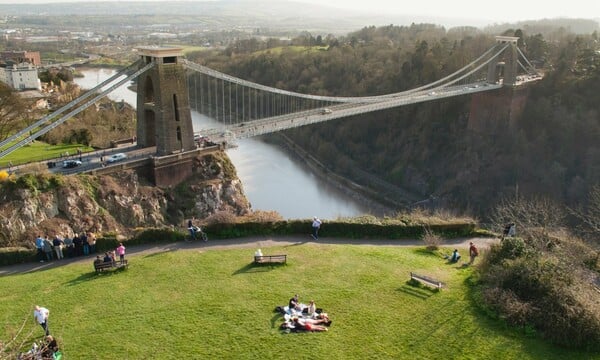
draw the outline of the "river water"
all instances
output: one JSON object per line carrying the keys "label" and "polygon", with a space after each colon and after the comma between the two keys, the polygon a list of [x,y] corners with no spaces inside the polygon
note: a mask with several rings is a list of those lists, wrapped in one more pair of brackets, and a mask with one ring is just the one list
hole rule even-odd
{"label": "river water", "polygon": [[[340,191],[316,175],[308,168],[302,164],[295,161],[284,152],[275,146],[263,142],[256,138],[237,140],[237,147],[227,150],[227,154],[237,170],[238,176],[241,180],[247,197],[254,210],[274,210],[287,219],[305,219],[317,216],[323,219],[335,219],[339,217],[349,217],[369,213],[369,209],[358,200]],[[85,89],[89,89],[112,76],[116,71],[112,69],[78,69],[85,76],[75,78],[75,82]],[[136,93],[128,89],[126,84],[119,88],[114,90],[109,96],[112,100],[119,101],[123,100],[136,107]],[[215,121],[193,110],[192,119],[195,131],[218,126]]]}

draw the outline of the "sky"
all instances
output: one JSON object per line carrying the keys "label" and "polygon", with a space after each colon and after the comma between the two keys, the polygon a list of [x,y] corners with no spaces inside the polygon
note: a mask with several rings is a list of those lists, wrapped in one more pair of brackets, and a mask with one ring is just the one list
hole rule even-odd
{"label": "sky", "polygon": [[[478,19],[482,21],[488,21],[501,23],[523,20],[534,20],[546,18],[557,18],[561,17],[572,18],[600,19],[600,0],[571,0],[567,1],[549,0],[544,1],[536,0],[525,1],[521,0],[502,0],[498,1],[482,0],[475,1],[471,0],[297,0],[295,1],[363,11],[386,14],[417,15],[431,17],[439,17],[465,19]],[[107,0],[0,0],[0,4],[29,3],[82,2],[95,2]],[[147,0],[127,0],[131,1],[149,1]],[[186,1],[199,1],[197,0],[182,0]]]}
{"label": "sky", "polygon": [[536,0],[502,0],[498,1],[482,0],[374,0],[299,0],[303,2],[327,4],[330,6],[350,8],[358,10],[380,12],[389,14],[391,13],[458,18],[467,18],[488,19],[500,22],[511,22],[521,20],[532,20],[563,17],[572,18],[600,19],[600,0],[571,0],[567,1],[549,0],[544,1]]}

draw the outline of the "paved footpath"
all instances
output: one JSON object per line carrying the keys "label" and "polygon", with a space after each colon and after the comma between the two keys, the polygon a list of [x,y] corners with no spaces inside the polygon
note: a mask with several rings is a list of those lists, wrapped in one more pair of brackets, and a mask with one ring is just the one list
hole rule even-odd
{"label": "paved footpath", "polygon": [[[367,246],[400,246],[407,247],[424,245],[422,240],[408,239],[391,240],[387,239],[370,239],[322,238],[315,241],[308,233],[305,238],[299,236],[253,237],[230,239],[223,239],[204,241],[182,242],[154,245],[141,245],[127,247],[127,258],[138,255],[142,255],[179,250],[196,250],[205,251],[238,248],[250,248],[253,255],[255,249],[262,249],[274,246],[284,246],[310,243]],[[0,267],[0,276],[40,271],[72,263],[92,262],[96,255],[79,257],[40,263],[27,263]],[[490,245],[500,241],[496,238],[473,237],[475,238],[461,238],[444,240],[440,246],[444,247],[465,249],[469,248],[469,242],[474,242],[479,249],[487,249]]]}

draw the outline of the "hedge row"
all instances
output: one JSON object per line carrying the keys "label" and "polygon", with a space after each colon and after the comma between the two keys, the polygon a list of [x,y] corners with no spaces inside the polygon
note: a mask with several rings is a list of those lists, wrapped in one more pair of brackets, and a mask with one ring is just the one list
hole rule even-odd
{"label": "hedge row", "polygon": [[[323,237],[390,239],[410,239],[421,238],[427,229],[445,238],[474,236],[476,229],[475,223],[462,223],[431,225],[394,225],[364,224],[329,221],[323,224],[319,233]],[[263,235],[295,235],[304,234],[308,236],[311,232],[311,222],[304,220],[291,220],[289,221],[267,222],[253,222],[233,224],[215,224],[205,227],[204,230],[211,240]],[[188,234],[170,229],[146,229],[130,239],[123,241],[127,246],[147,244],[170,243],[183,241]],[[24,248],[9,248],[0,250],[0,266],[38,261],[35,250]],[[102,253],[109,250],[113,250],[118,246],[120,241],[114,235],[97,238],[96,251]]]}

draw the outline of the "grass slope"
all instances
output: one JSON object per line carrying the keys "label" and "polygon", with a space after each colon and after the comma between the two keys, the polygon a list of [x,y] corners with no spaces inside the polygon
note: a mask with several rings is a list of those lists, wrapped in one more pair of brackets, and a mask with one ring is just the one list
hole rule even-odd
{"label": "grass slope", "polygon": [[[398,359],[584,359],[594,355],[564,350],[524,336],[484,316],[473,307],[465,280],[473,270],[447,264],[439,257],[417,248],[370,246],[304,244],[264,249],[265,254],[288,253],[288,265],[255,267],[251,263],[254,249],[176,251],[130,257],[130,267],[126,271],[97,275],[93,272],[91,263],[68,265],[49,270],[0,278],[2,293],[0,300],[0,339],[6,341],[27,317],[26,333],[32,330],[35,337],[42,336],[42,329],[32,321],[32,306],[37,303],[50,309],[50,327],[67,359],[179,359],[183,358],[256,359],[261,358]],[[303,303],[312,299],[331,316],[333,323],[328,333],[281,333],[278,328],[283,319],[272,311],[276,305],[284,305],[295,292]],[[447,284],[447,288],[438,293],[406,284],[411,270],[438,278]]]}

